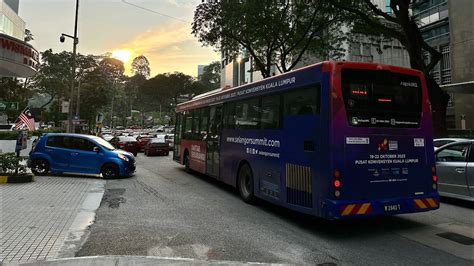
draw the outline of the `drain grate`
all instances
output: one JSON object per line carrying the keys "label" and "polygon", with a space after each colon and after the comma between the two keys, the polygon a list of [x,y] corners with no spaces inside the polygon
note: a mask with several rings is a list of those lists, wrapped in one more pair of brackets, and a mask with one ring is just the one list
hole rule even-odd
{"label": "drain grate", "polygon": [[445,232],[437,234],[436,235],[441,237],[458,243],[464,245],[474,245],[474,239],[466,236],[451,232]]}

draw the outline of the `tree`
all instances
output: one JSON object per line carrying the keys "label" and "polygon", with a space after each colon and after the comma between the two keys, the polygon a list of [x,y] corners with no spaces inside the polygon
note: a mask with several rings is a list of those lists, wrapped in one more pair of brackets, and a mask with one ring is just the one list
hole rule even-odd
{"label": "tree", "polygon": [[148,78],[150,75],[150,68],[148,59],[144,56],[142,55],[140,55],[133,59],[132,64],[132,71],[134,75],[141,75],[146,78]]}
{"label": "tree", "polygon": [[[30,89],[22,83],[19,79],[15,78],[6,77],[2,77],[0,80],[0,100],[4,101],[13,102],[19,102],[19,109],[23,109],[27,106],[29,98],[33,95]],[[16,119],[21,111],[13,110],[7,110],[6,113],[10,120]]]}
{"label": "tree", "polygon": [[208,90],[212,90],[216,89],[220,87],[220,83],[221,75],[220,77],[221,71],[221,65],[219,61],[215,61],[204,67],[202,75],[199,77],[204,86],[208,87]]}
{"label": "tree", "polygon": [[[446,110],[449,99],[449,95],[441,89],[435,81],[430,75],[430,71],[434,68],[441,58],[441,54],[435,49],[430,46],[423,38],[415,17],[411,15],[411,6],[414,0],[390,0],[390,6],[393,13],[385,13],[369,0],[337,0],[330,3],[336,8],[347,13],[352,20],[351,21],[355,28],[365,33],[376,35],[381,35],[397,39],[405,48],[409,54],[411,67],[424,72],[427,82],[429,96],[431,103],[433,118],[434,133],[439,136],[446,135]],[[429,61],[425,57],[425,52],[429,54]]]}
{"label": "tree", "polygon": [[25,42],[29,42],[35,39],[32,37],[34,36],[30,30],[29,29],[25,29],[25,35],[24,40]]}
{"label": "tree", "polygon": [[[223,51],[229,51],[236,53],[242,48],[246,50],[252,58],[256,68],[262,73],[263,77],[269,77],[271,73],[271,66],[275,65],[282,73],[293,69],[306,53],[314,56],[323,57],[330,54],[336,57],[340,55],[342,37],[339,31],[330,31],[329,28],[338,25],[342,19],[339,14],[334,12],[327,3],[329,1],[315,0],[311,6],[304,1],[208,1],[200,4],[196,9],[192,26],[192,32],[202,44],[214,47]],[[330,37],[334,42],[325,42],[324,40]]]}
{"label": "tree", "polygon": [[[114,94],[113,88],[124,81],[124,68],[123,63],[119,60],[111,58],[107,58],[91,55],[85,55],[77,54],[76,59],[77,65],[75,77],[76,83],[75,88],[77,89],[80,81],[81,91],[81,116],[93,121],[96,114],[99,110],[102,111],[104,107],[110,100]],[[70,99],[70,87],[72,53],[68,52],[55,53],[50,49],[41,53],[42,61],[40,65],[38,73],[34,76],[32,85],[38,93],[48,95],[50,98],[41,108],[51,105],[50,111],[45,113],[45,117],[57,121],[66,118],[64,114],[59,113],[60,100],[63,98]],[[76,91],[73,97],[77,96]],[[74,100],[73,102],[78,103]]]}

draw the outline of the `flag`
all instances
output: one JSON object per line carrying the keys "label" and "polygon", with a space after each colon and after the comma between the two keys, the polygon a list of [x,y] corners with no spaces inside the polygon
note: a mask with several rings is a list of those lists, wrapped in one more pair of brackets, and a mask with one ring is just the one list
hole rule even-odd
{"label": "flag", "polygon": [[35,121],[30,111],[29,107],[26,107],[21,113],[15,122],[15,129],[21,129],[25,124],[30,131],[34,131],[35,129]]}

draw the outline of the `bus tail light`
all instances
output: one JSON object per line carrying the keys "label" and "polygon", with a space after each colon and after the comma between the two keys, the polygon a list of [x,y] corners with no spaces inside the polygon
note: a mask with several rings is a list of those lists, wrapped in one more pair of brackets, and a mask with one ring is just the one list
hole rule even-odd
{"label": "bus tail light", "polygon": [[332,184],[335,190],[334,193],[335,197],[339,197],[341,194],[339,190],[341,186],[341,180],[340,182],[341,172],[337,168],[333,173],[333,184]]}
{"label": "bus tail light", "polygon": [[432,166],[432,179],[433,185],[432,183],[432,187],[435,191],[437,188],[437,179],[438,181],[436,170],[436,166]]}

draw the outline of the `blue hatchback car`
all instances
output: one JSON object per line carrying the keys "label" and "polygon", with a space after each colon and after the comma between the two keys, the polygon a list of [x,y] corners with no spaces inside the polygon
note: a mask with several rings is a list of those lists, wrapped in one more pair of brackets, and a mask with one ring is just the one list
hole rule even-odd
{"label": "blue hatchback car", "polygon": [[129,176],[133,174],[135,170],[135,158],[131,153],[121,150],[117,150],[109,143],[103,139],[95,136],[90,135],[59,133],[49,133],[41,136],[33,146],[30,156],[30,164],[32,172],[36,175],[44,175],[49,172],[58,173],[102,174],[103,178],[112,178],[122,176]]}

